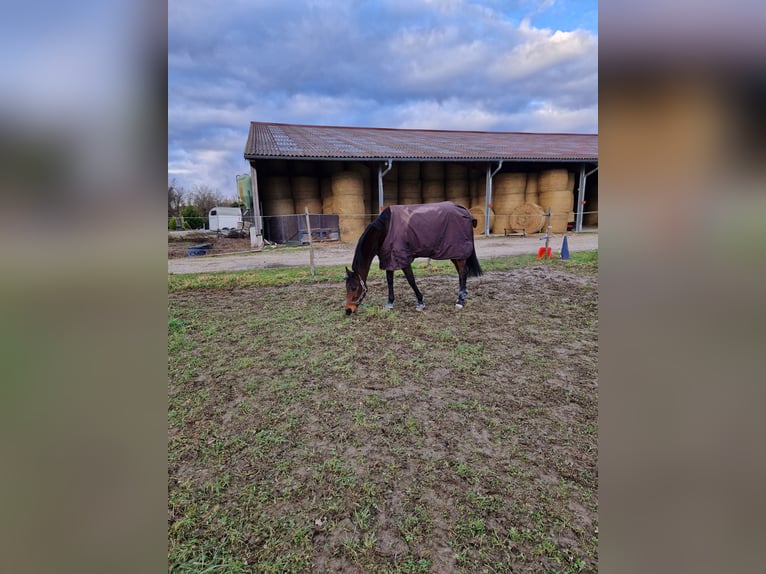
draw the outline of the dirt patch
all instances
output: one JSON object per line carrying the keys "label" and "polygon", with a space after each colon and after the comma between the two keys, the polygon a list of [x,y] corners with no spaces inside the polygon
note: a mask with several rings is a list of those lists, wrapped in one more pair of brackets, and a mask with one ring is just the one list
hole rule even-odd
{"label": "dirt patch", "polygon": [[191,237],[184,238],[182,235],[168,240],[168,259],[176,259],[189,257],[187,248],[197,245],[209,243],[212,244],[212,248],[208,251],[208,256],[247,252],[251,250],[250,238],[229,238],[222,235],[218,236],[214,234],[198,234]]}
{"label": "dirt patch", "polygon": [[414,296],[398,273],[396,311],[384,311],[386,291],[383,280],[371,282],[365,306],[353,318],[344,316],[342,284],[303,285],[249,290],[187,292],[170,294],[169,351],[169,552],[171,564],[180,571],[202,564],[232,571],[283,572],[341,571],[366,572],[597,571],[597,270],[580,273],[539,266],[504,272],[491,272],[469,282],[468,305],[455,311],[456,277],[430,275],[419,280],[428,308],[416,313]]}

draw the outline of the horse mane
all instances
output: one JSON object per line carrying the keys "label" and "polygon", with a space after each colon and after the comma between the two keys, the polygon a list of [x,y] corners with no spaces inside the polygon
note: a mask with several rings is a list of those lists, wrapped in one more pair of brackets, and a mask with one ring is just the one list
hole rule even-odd
{"label": "horse mane", "polygon": [[381,232],[384,232],[390,220],[391,216],[390,207],[386,207],[374,221],[368,225],[360,237],[357,244],[352,264],[352,269],[357,272],[361,266],[370,263],[375,254],[370,255],[369,250],[371,246],[368,244],[371,238]]}

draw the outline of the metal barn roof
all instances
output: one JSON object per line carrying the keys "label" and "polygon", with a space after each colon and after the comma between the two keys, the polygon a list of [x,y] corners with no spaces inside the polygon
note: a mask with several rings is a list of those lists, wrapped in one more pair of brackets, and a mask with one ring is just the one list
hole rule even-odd
{"label": "metal barn roof", "polygon": [[598,134],[566,134],[432,130],[299,125],[277,123],[251,122],[244,154],[246,160],[273,158],[383,160],[387,159],[452,161],[501,160],[582,161],[598,161]]}

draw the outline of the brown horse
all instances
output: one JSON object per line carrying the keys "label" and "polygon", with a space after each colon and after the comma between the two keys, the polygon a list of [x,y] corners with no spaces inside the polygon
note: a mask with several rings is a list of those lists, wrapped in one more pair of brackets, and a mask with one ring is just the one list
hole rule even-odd
{"label": "brown horse", "polygon": [[430,204],[410,205],[396,205],[388,207],[365,229],[357,244],[351,270],[346,267],[346,315],[355,313],[367,293],[366,281],[373,258],[378,255],[380,269],[385,269],[388,288],[388,301],[385,308],[393,309],[394,298],[393,279],[395,270],[402,270],[417,299],[416,311],[422,311],[425,307],[422,294],[416,284],[411,265],[416,257],[427,257],[438,260],[451,259],[459,275],[459,288],[455,308],[462,309],[467,295],[466,280],[468,276],[481,276],[482,272],[475,250],[473,234],[477,221],[466,208],[451,202],[443,202]]}

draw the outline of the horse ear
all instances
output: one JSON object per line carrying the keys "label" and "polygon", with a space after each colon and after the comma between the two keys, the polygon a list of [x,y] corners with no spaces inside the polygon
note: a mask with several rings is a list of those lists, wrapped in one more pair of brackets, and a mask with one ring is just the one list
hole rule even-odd
{"label": "horse ear", "polygon": [[345,267],[347,277],[350,278],[354,276],[354,275],[353,271],[349,270],[348,267]]}

